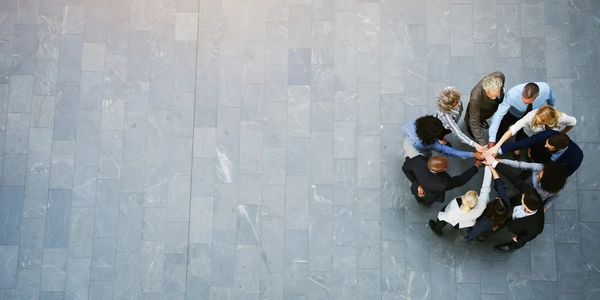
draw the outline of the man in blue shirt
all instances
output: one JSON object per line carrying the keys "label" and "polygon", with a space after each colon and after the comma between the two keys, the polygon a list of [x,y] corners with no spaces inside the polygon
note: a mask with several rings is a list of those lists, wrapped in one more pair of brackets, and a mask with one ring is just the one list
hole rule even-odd
{"label": "man in blue shirt", "polygon": [[[547,83],[542,82],[523,83],[513,87],[506,93],[503,102],[499,105],[498,109],[492,118],[492,122],[489,128],[488,148],[493,147],[503,134],[507,131],[509,127],[530,111],[541,107],[547,104],[551,106],[555,106],[556,100],[554,94]],[[521,130],[514,139],[519,140],[526,137]]]}

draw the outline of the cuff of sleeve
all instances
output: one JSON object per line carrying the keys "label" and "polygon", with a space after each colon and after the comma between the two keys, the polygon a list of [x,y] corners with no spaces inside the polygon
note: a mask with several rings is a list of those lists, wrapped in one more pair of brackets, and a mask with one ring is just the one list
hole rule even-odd
{"label": "cuff of sleeve", "polygon": [[504,154],[501,147],[498,151],[498,154],[503,155]]}
{"label": "cuff of sleeve", "polygon": [[492,163],[492,167],[495,168],[497,167],[495,166],[497,166],[499,162],[496,160]]}

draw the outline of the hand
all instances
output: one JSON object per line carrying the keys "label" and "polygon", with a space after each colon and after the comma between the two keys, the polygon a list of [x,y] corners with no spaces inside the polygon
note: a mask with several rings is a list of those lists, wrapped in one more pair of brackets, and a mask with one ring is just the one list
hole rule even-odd
{"label": "hand", "polygon": [[485,164],[489,166],[494,164],[493,163],[496,161],[495,158],[488,152],[490,151],[487,151],[483,153],[483,155],[485,159]]}
{"label": "hand", "polygon": [[513,241],[516,242],[517,242],[517,235],[513,235],[512,238]]}
{"label": "hand", "polygon": [[487,147],[490,148],[494,147],[496,143],[494,142],[488,142]]}
{"label": "hand", "polygon": [[449,144],[448,143],[448,142],[445,138],[443,139],[438,140],[439,143],[445,145]]}
{"label": "hand", "polygon": [[474,165],[479,168],[483,166],[484,166],[484,162],[483,160],[479,160],[475,159],[474,161]]}
{"label": "hand", "polygon": [[482,152],[486,151],[487,147],[486,146],[482,146],[478,144],[475,144],[475,148],[477,152],[484,153]]}
{"label": "hand", "polygon": [[425,191],[422,186],[419,185],[418,188],[418,196],[420,197],[424,197],[426,193],[425,192]]}

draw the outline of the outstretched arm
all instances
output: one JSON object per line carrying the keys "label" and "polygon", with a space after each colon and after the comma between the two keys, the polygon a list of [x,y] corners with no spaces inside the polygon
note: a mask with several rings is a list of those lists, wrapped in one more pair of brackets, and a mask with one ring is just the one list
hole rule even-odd
{"label": "outstretched arm", "polygon": [[464,151],[453,148],[446,145],[444,145],[436,141],[431,148],[436,151],[450,156],[457,157],[463,159],[473,158],[474,157],[474,153],[472,152]]}
{"label": "outstretched arm", "polygon": [[464,172],[462,174],[452,177],[451,178],[447,186],[446,185],[446,190],[449,190],[463,185],[467,183],[478,171],[478,167],[476,166],[472,166]]}
{"label": "outstretched arm", "polygon": [[[496,137],[501,121],[508,111],[510,107],[510,105],[506,103],[507,98],[505,101],[498,106],[498,109],[494,114],[492,117],[492,122],[489,128],[489,142],[493,143],[496,142]],[[505,97],[506,99],[506,94]]]}
{"label": "outstretched arm", "polygon": [[498,164],[496,167],[497,171],[501,174],[504,175],[507,180],[516,188],[522,193],[535,193],[535,191],[530,185],[526,183],[518,177],[518,175],[513,172],[508,166],[502,164]]}
{"label": "outstretched arm", "polygon": [[458,126],[458,125],[452,118],[449,114],[441,114],[440,118],[444,120],[442,121],[449,126],[450,126],[450,130],[456,135],[461,142],[475,148],[479,145],[462,132]]}
{"label": "outstretched arm", "polygon": [[517,169],[533,171],[539,171],[543,170],[544,166],[543,164],[539,163],[532,163],[520,161],[511,160],[507,159],[497,159],[498,162]]}

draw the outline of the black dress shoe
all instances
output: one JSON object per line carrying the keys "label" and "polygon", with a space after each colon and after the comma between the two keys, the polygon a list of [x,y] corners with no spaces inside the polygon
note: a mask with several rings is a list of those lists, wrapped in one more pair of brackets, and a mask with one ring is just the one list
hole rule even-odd
{"label": "black dress shoe", "polygon": [[442,234],[442,232],[435,229],[436,225],[436,222],[433,220],[429,220],[428,224],[430,228],[436,235],[441,236]]}
{"label": "black dress shoe", "polygon": [[501,244],[494,246],[494,250],[497,252],[503,253],[507,253],[515,249],[514,246],[513,247],[511,243],[507,243],[505,244]]}

